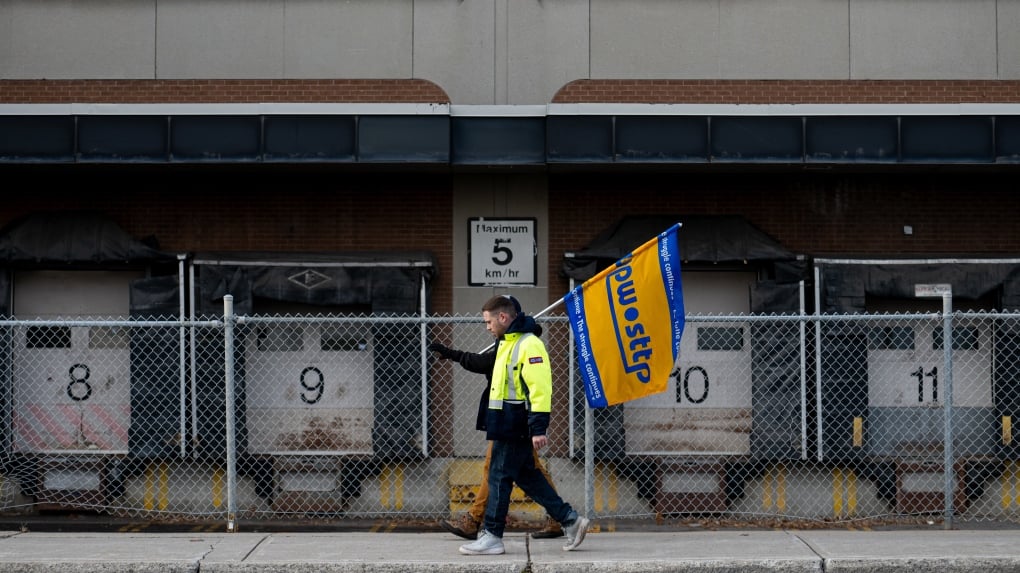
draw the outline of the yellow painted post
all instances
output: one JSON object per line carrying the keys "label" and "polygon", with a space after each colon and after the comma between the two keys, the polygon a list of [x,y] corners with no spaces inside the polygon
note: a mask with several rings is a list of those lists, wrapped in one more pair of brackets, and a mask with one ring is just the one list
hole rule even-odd
{"label": "yellow painted post", "polygon": [[857,479],[854,470],[845,470],[841,468],[835,468],[833,471],[833,512],[836,517],[842,517],[856,514],[857,502]]}
{"label": "yellow painted post", "polygon": [[607,509],[610,511],[615,511],[618,509],[619,499],[619,481],[615,472],[615,467],[611,466],[609,468],[609,482],[608,489],[609,505]]}
{"label": "yellow painted post", "polygon": [[842,515],[843,507],[843,471],[839,468],[833,468],[833,475],[832,496],[833,500],[833,512],[834,516],[839,517]]}
{"label": "yellow painted post", "polygon": [[847,503],[848,515],[856,515],[857,503],[857,487],[858,481],[854,471],[850,470],[847,476]]}
{"label": "yellow painted post", "polygon": [[166,462],[160,464],[159,471],[159,510],[166,510],[169,505],[169,466]]}
{"label": "yellow painted post", "polygon": [[619,486],[616,474],[611,464],[603,463],[597,463],[595,469],[595,505],[596,509],[613,511],[617,509],[619,501]]}
{"label": "yellow painted post", "polygon": [[404,497],[403,492],[405,475],[403,466],[399,464],[395,467],[396,477],[394,483],[395,509],[403,509],[404,501]]}
{"label": "yellow painted post", "polygon": [[224,473],[222,468],[218,467],[213,469],[212,480],[212,503],[214,507],[219,508],[222,506],[223,500]]}
{"label": "yellow painted post", "polygon": [[766,470],[764,477],[763,490],[763,508],[767,509],[774,506],[779,511],[784,511],[786,508],[786,489],[785,464],[777,464]]}
{"label": "yellow painted post", "polygon": [[393,509],[403,509],[403,493],[404,473],[403,468],[400,464],[393,465],[387,464],[383,466],[380,476],[380,501],[382,506]]}
{"label": "yellow painted post", "polygon": [[777,485],[777,508],[781,511],[786,511],[786,473],[784,464],[778,464],[777,467],[778,474]]}
{"label": "yellow painted post", "polygon": [[1020,505],[1020,488],[1018,488],[1018,482],[1020,482],[1020,462],[1014,461],[1008,463],[1011,465],[1011,486],[1013,494],[1013,499],[1017,505]]}
{"label": "yellow painted post", "polygon": [[145,474],[143,500],[143,509],[150,510],[154,509],[155,503],[155,493],[154,495],[155,479],[154,464],[151,463],[146,466]]}
{"label": "yellow painted post", "polygon": [[1012,494],[1010,489],[1012,466],[1012,462],[1006,461],[1004,470],[1000,479],[1000,501],[1003,508],[1008,508],[1011,503]]}
{"label": "yellow painted post", "polygon": [[1001,504],[1004,509],[1008,508],[1015,503],[1020,506],[1020,492],[1018,486],[1020,482],[1020,464],[1016,461],[1006,461],[1004,471],[1001,480]]}
{"label": "yellow painted post", "polygon": [[389,508],[391,504],[390,499],[390,466],[387,464],[382,467],[380,474],[380,503],[382,507]]}

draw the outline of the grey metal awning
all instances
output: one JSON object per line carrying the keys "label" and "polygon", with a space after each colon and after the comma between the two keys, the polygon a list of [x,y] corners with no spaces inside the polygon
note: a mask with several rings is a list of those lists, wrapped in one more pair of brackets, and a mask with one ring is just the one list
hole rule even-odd
{"label": "grey metal awning", "polygon": [[862,107],[850,105],[814,106],[561,106],[466,106],[393,104],[389,106],[348,104],[335,106],[235,105],[121,105],[112,110],[83,104],[59,105],[0,105],[0,164],[290,164],[484,166],[799,165],[1020,165],[1020,105],[997,104]]}

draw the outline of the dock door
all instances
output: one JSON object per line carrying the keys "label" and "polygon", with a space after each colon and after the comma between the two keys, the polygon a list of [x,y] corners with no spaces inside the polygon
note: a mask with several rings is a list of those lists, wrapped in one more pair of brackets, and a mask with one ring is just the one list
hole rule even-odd
{"label": "dock door", "polygon": [[1005,303],[1016,298],[1016,260],[935,259],[927,260],[816,260],[820,312],[879,315],[873,320],[842,320],[822,324],[819,451],[822,460],[846,462],[873,477],[880,495],[902,512],[937,511],[944,507],[945,443],[947,397],[942,300],[915,297],[915,285],[945,283],[952,287],[952,417],[954,472],[958,473],[955,506],[960,511],[979,494],[984,480],[997,470],[1003,436],[999,422],[1009,385],[994,383],[1010,360],[1008,344],[1010,325],[967,314],[1001,311]]}
{"label": "dock door", "polygon": [[[738,317],[753,312],[796,312],[801,306],[798,276],[777,273],[777,262],[797,267],[796,257],[764,233],[738,216],[627,216],[603,232],[584,250],[566,255],[564,273],[581,283],[673,224],[681,223],[679,234],[686,323],[678,362],[666,392],[595,411],[595,459],[634,481],[640,496],[648,499],[657,513],[722,511],[732,497],[741,491],[747,460],[757,456],[772,459],[802,455],[802,387],[798,373],[781,372],[771,366],[773,356],[797,351],[796,324],[764,327]],[[575,456],[583,457],[584,391],[576,390],[573,423]]]}
{"label": "dock door", "polygon": [[84,212],[47,212],[28,216],[9,225],[0,236],[0,260],[4,260],[12,315],[16,320],[38,322],[11,328],[9,356],[10,433],[6,440],[22,490],[44,504],[79,507],[105,504],[109,497],[121,494],[121,464],[130,452],[133,376],[130,329],[114,326],[73,324],[88,321],[128,320],[132,283],[159,273],[176,273],[176,257],[157,250],[130,237],[112,221],[99,214]]}
{"label": "dock door", "polygon": [[[197,311],[201,316],[222,312],[223,294],[234,296],[234,312],[245,319],[235,331],[235,364],[239,469],[252,475],[259,490],[277,512],[341,512],[360,491],[361,480],[385,464],[426,458],[428,422],[423,413],[422,327],[412,322],[385,322],[386,317],[416,317],[421,311],[434,265],[426,253],[331,254],[273,253],[200,253],[194,259]],[[223,406],[221,390],[203,382],[222,370],[222,361],[203,351],[206,345],[198,340],[195,352],[210,356],[196,362],[197,411],[220,411]],[[221,430],[198,423],[195,434]]]}

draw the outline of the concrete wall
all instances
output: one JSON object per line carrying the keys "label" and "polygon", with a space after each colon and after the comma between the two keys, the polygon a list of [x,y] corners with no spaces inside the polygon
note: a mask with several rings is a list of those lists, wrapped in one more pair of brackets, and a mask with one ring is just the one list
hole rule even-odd
{"label": "concrete wall", "polygon": [[847,79],[849,66],[847,3],[788,0],[753,2],[744,0],[696,1],[623,3],[610,0],[593,0],[591,56],[593,78],[692,78]]}
{"label": "concrete wall", "polygon": [[[549,245],[550,223],[547,211],[547,179],[543,176],[513,176],[463,175],[455,178],[453,185],[453,252],[457,254],[452,262],[453,310],[455,314],[480,316],[482,303],[495,294],[511,294],[519,299],[526,313],[533,315],[547,307],[549,298]],[[537,286],[532,287],[468,287],[468,258],[469,254],[468,220],[475,217],[500,218],[532,217],[536,219],[537,264],[536,273]],[[467,372],[458,367],[454,372],[454,396],[468,396],[472,399],[454,401],[455,418],[473,420],[477,405],[477,397],[485,384],[483,376]],[[473,431],[454,434],[454,454],[467,455],[484,449],[485,433]],[[476,347],[479,333],[484,334],[485,326],[480,322],[476,327],[467,329],[471,333],[460,331],[473,342],[453,341],[455,347],[474,352],[484,350]]]}
{"label": "concrete wall", "polygon": [[0,79],[203,79],[418,78],[433,81],[447,91],[454,104],[544,104],[569,81],[587,78],[712,79],[1020,79],[1020,4],[1011,0],[780,0],[765,2],[742,0],[555,0],[259,0],[131,0],[0,0]]}
{"label": "concrete wall", "polygon": [[28,1],[4,0],[0,2],[0,78],[9,79],[127,78],[151,79],[157,76],[156,62],[157,40],[155,0],[134,2],[116,1],[77,2],[73,0],[56,0],[44,3]]}

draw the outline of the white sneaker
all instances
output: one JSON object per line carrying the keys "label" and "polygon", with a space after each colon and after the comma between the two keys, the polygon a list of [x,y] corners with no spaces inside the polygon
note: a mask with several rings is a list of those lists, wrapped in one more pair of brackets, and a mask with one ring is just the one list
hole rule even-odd
{"label": "white sneaker", "polygon": [[590,520],[585,517],[579,516],[573,524],[563,527],[568,544],[563,547],[563,551],[570,551],[576,548],[581,544],[585,537]]}
{"label": "white sneaker", "polygon": [[504,545],[501,538],[495,536],[487,531],[482,530],[477,540],[473,542],[460,546],[459,553],[466,555],[497,555],[505,553]]}

